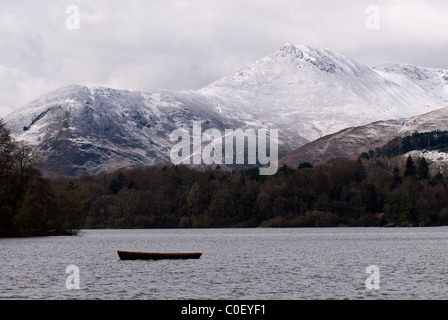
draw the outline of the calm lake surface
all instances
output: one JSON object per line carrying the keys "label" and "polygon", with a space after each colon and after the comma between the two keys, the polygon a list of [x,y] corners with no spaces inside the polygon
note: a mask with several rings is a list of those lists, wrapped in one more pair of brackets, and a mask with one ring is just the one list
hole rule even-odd
{"label": "calm lake surface", "polygon": [[[210,229],[82,230],[78,236],[0,239],[0,299],[93,299],[150,300],[217,299],[247,300],[364,299],[446,299],[448,295],[448,227],[431,228],[372,228]],[[120,261],[116,250],[177,252],[184,251],[203,251],[202,258],[193,260]],[[65,281],[75,275],[66,271],[67,266],[76,266],[79,271],[79,289],[68,289]],[[366,272],[366,268],[375,265],[378,271],[372,274]],[[379,289],[368,289],[366,283],[379,285]],[[366,280],[379,275],[374,281]]]}

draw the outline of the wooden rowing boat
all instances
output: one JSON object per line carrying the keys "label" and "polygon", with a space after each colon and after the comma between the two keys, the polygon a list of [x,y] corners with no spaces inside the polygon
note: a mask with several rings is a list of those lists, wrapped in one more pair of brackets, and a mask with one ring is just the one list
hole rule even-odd
{"label": "wooden rowing boat", "polygon": [[142,259],[146,260],[163,259],[199,259],[203,252],[197,252],[175,253],[141,252],[121,251],[117,251],[119,256],[121,260],[131,260]]}

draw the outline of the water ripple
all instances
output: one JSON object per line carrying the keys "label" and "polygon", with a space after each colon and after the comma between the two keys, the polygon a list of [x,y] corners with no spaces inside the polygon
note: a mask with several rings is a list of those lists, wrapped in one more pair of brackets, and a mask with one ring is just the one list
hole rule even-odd
{"label": "water ripple", "polygon": [[[19,239],[0,239],[0,299],[130,299],[134,300],[229,299],[291,300],[320,299],[356,300],[365,299],[445,299],[448,288],[447,266],[448,258],[448,228],[421,228],[417,229],[399,228],[388,229],[372,228],[317,228],[313,229],[199,229],[159,230],[83,230],[81,236]],[[153,251],[205,251],[199,260],[122,261],[118,257],[116,250]],[[80,290],[69,290],[66,286],[66,267],[73,264],[79,268]],[[366,268],[370,265],[376,265],[379,269],[380,288],[369,290],[366,286]]]}

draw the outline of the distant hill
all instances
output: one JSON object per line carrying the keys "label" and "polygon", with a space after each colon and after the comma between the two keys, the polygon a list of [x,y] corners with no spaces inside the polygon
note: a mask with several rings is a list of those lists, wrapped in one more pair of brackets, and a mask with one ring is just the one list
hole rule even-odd
{"label": "distant hill", "polygon": [[[334,158],[340,157],[352,160],[357,159],[362,153],[379,148],[385,153],[387,148],[393,147],[395,141],[399,141],[403,138],[404,143],[409,140],[404,137],[411,136],[416,132],[423,133],[437,131],[444,131],[448,130],[448,107],[425,114],[414,117],[401,119],[375,122],[367,125],[349,128],[343,130],[337,133],[323,137],[306,145],[300,147],[287,156],[279,160],[280,165],[285,164],[291,166],[297,166],[303,162],[308,162],[315,165],[316,164],[325,163]],[[411,143],[403,148],[401,154],[410,151]],[[427,144],[427,136],[421,144]],[[383,146],[389,143],[388,147]],[[417,137],[426,137],[423,135]]]}

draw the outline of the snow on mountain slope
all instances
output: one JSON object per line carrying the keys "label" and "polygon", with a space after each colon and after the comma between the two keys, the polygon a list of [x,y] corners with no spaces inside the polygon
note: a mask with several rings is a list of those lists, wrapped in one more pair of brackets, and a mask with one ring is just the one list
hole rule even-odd
{"label": "snow on mountain slope", "polygon": [[298,139],[297,143],[314,140],[325,135],[337,132],[345,128],[369,123],[374,121],[413,116],[431,111],[448,105],[448,97],[439,96],[400,73],[382,73],[332,50],[287,44],[275,53],[257,61],[252,65],[213,83],[199,91],[219,105],[223,113],[247,121],[263,121],[282,130],[284,135]]}
{"label": "snow on mountain slope", "polygon": [[336,133],[321,138],[298,148],[287,156],[279,160],[279,166],[285,164],[291,166],[296,166],[303,162],[308,162],[314,165],[327,162],[334,158],[341,157],[352,160],[357,159],[362,152],[367,152],[385,144],[396,136],[404,137],[410,135],[415,132],[428,132],[438,130],[443,131],[448,130],[448,107],[414,117],[375,122],[364,126],[348,128]]}
{"label": "snow on mountain slope", "polygon": [[434,175],[440,172],[445,176],[448,171],[448,153],[446,152],[435,150],[413,150],[403,155],[402,156],[404,163],[409,155],[414,159],[424,158],[427,162],[429,167],[430,175]]}
{"label": "snow on mountain slope", "polygon": [[36,152],[44,162],[43,169],[46,174],[63,174],[72,175],[97,172],[101,170],[115,169],[121,167],[170,162],[170,151],[173,145],[168,135],[175,129],[183,127],[189,130],[195,120],[204,120],[204,130],[208,127],[224,130],[225,128],[242,127],[243,123],[223,117],[210,108],[208,100],[191,92],[176,92],[164,91],[148,93],[144,92],[116,90],[108,88],[91,88],[73,85],[55,90],[31,102],[7,117],[6,122],[17,140],[26,142],[36,148]]}
{"label": "snow on mountain slope", "polygon": [[436,98],[441,97],[446,100],[448,100],[448,70],[422,67],[405,64],[393,63],[395,64],[384,64],[376,67],[373,69],[385,77],[392,77],[396,82],[400,81],[398,76],[402,76],[410,80],[414,83],[420,86]]}
{"label": "snow on mountain slope", "polygon": [[[415,116],[448,106],[448,99],[442,82],[447,73],[430,72],[428,76],[413,77],[414,73],[405,68],[390,65],[374,69],[332,50],[287,44],[276,52],[257,61],[251,65],[212,83],[198,91],[131,91],[97,87],[93,88],[74,85],[54,90],[36,99],[9,115],[5,120],[16,139],[29,142],[44,161],[46,173],[77,174],[134,165],[144,165],[168,162],[172,144],[168,135],[175,129],[182,127],[190,129],[196,119],[204,122],[204,128],[216,128],[222,132],[226,129],[266,128],[279,129],[279,155],[284,155],[309,142],[349,127],[358,126],[376,121]],[[438,78],[441,82],[439,88],[433,84]],[[428,69],[418,68],[423,73]]]}

